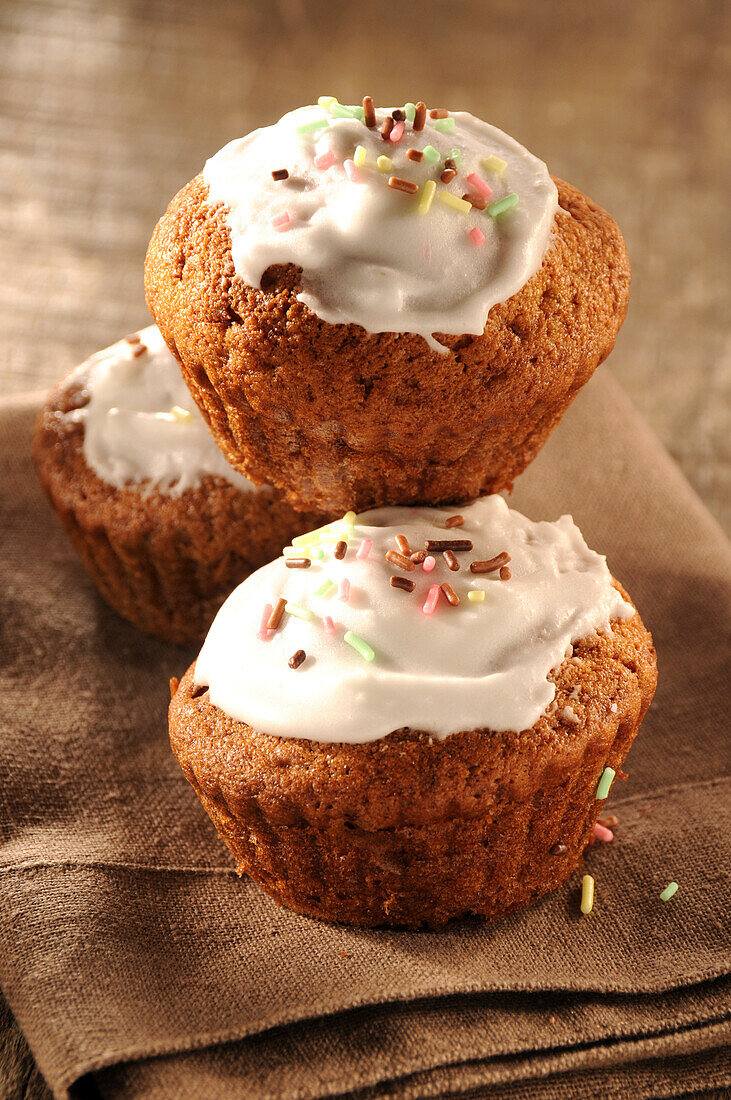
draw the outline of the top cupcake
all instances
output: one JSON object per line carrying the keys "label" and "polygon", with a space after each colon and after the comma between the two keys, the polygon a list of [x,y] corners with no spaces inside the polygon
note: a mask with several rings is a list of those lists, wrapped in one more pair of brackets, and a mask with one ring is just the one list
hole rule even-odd
{"label": "top cupcake", "polygon": [[518,292],[542,265],[558,203],[557,190],[545,165],[508,135],[467,113],[406,104],[403,109],[344,106],[327,96],[318,105],[299,108],[272,125],[231,142],[205,164],[203,172],[211,202],[223,202],[231,235],[231,252],[236,273],[250,286],[260,286],[263,273],[274,264],[294,263],[303,270],[298,299],[328,323],[356,323],[369,332],[408,332],[420,334],[434,350],[446,350],[432,334],[481,334],[492,306]]}

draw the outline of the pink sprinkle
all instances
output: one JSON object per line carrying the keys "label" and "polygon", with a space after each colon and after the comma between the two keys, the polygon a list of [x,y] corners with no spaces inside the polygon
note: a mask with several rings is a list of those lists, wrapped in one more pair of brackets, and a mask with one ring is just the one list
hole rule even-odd
{"label": "pink sprinkle", "polygon": [[343,602],[348,603],[350,596],[350,582],[348,578],[343,578],[340,583],[339,588],[339,599]]}
{"label": "pink sprinkle", "polygon": [[362,178],[360,171],[354,163],[352,159],[345,159],[343,166],[348,178],[351,182],[360,182]]}
{"label": "pink sprinkle", "polygon": [[285,212],[272,218],[271,219],[271,225],[275,228],[281,231],[289,226],[291,219],[289,213]]}
{"label": "pink sprinkle", "polygon": [[372,540],[367,538],[362,541],[360,546],[355,555],[357,559],[364,560],[368,557],[373,544]]}
{"label": "pink sprinkle", "polygon": [[607,843],[612,841],[614,836],[612,830],[602,825],[597,822],[594,826],[593,833],[597,839]]}
{"label": "pink sprinkle", "polygon": [[335,624],[330,616],[323,616],[323,624],[325,632],[329,634],[336,634],[336,629]]}
{"label": "pink sprinkle", "polygon": [[476,173],[473,172],[466,176],[466,180],[482,197],[487,198],[491,196],[492,190],[483,178]]}
{"label": "pink sprinkle", "polygon": [[428,573],[432,571],[435,567],[436,561],[434,557],[429,554],[424,560],[422,564],[422,568],[424,572]]}
{"label": "pink sprinkle", "polygon": [[405,123],[402,121],[398,121],[393,127],[389,136],[390,143],[399,143],[404,134],[405,128]]}
{"label": "pink sprinkle", "polygon": [[422,610],[425,615],[429,615],[433,614],[440,596],[440,586],[435,584],[430,586],[425,602],[423,606]]}
{"label": "pink sprinkle", "polygon": [[259,639],[265,641],[269,639],[274,632],[267,629],[267,624],[272,612],[272,605],[268,603],[264,606],[259,630],[257,635]]}
{"label": "pink sprinkle", "polygon": [[469,237],[473,240],[474,244],[479,247],[484,243],[485,237],[479,227],[475,227],[468,233]]}
{"label": "pink sprinkle", "polygon": [[325,170],[333,165],[336,161],[335,153],[331,150],[326,150],[326,151],[318,155],[313,158],[316,167],[321,170]]}

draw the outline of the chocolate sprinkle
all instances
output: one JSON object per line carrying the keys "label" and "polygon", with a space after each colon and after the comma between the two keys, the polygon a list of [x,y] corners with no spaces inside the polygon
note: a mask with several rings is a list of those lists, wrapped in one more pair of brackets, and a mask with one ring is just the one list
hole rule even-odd
{"label": "chocolate sprinkle", "polygon": [[141,338],[139,333],[131,333],[124,338],[127,343],[132,344],[137,344],[141,342]]}
{"label": "chocolate sprinkle", "polygon": [[388,140],[395,124],[393,119],[391,116],[387,116],[384,120],[381,129],[381,135],[383,140]]}
{"label": "chocolate sprinkle", "polygon": [[501,580],[506,581],[511,578],[511,571],[508,566],[504,566],[499,570],[499,575]]}
{"label": "chocolate sprinkle", "polygon": [[448,567],[452,571],[459,571],[460,567],[458,560],[451,550],[447,550],[443,552],[443,557]]}
{"label": "chocolate sprinkle", "polygon": [[470,565],[471,572],[476,574],[489,573],[497,571],[507,564],[511,560],[508,552],[502,552],[491,559],[479,561],[473,561]]}
{"label": "chocolate sprinkle", "polygon": [[415,582],[407,578],[396,576],[391,576],[390,581],[390,586],[408,592],[412,592],[415,587]]}
{"label": "chocolate sprinkle", "polygon": [[278,181],[286,180],[289,175],[288,170],[284,168],[281,169],[273,170],[271,174],[273,180]]}
{"label": "chocolate sprinkle", "polygon": [[427,555],[425,550],[418,550],[410,555],[410,560],[416,564],[421,564],[425,559]]}
{"label": "chocolate sprinkle", "polygon": [[307,557],[291,557],[285,559],[285,564],[288,569],[305,569],[311,567],[311,559]]}
{"label": "chocolate sprinkle", "polygon": [[369,96],[365,96],[363,99],[362,104],[364,112],[364,119],[365,125],[369,128],[374,128],[377,124],[377,122],[373,98]]}
{"label": "chocolate sprinkle", "polygon": [[485,210],[487,203],[483,197],[469,193],[462,194],[463,201],[469,202],[476,210]]}
{"label": "chocolate sprinkle", "polygon": [[415,113],[413,124],[414,131],[418,132],[424,129],[426,118],[426,104],[422,101],[416,102]]}
{"label": "chocolate sprinkle", "polygon": [[440,587],[450,605],[453,606],[458,606],[461,602],[459,597],[448,582],[443,582]]}
{"label": "chocolate sprinkle", "polygon": [[405,112],[401,109],[395,109],[392,113],[391,117],[394,119],[394,122],[404,121],[406,117]]}
{"label": "chocolate sprinkle", "polygon": [[410,558],[401,554],[396,551],[388,551],[385,555],[386,560],[408,572],[415,570],[415,565]]}
{"label": "chocolate sprinkle", "polygon": [[295,669],[299,668],[306,659],[306,653],[302,648],[293,654],[288,663],[290,668]]}
{"label": "chocolate sprinkle", "polygon": [[414,194],[418,192],[419,188],[417,184],[403,179],[399,177],[393,176],[388,179],[388,186],[399,191],[410,194]]}
{"label": "chocolate sprinkle", "polygon": [[428,112],[431,119],[440,119],[448,117],[449,113],[446,109],[432,109]]}
{"label": "chocolate sprinkle", "polygon": [[459,514],[455,514],[447,518],[445,522],[445,528],[449,529],[463,526],[465,521],[463,515]]}
{"label": "chocolate sprinkle", "polygon": [[412,552],[407,537],[399,533],[395,538],[399,552],[410,558]]}
{"label": "chocolate sprinkle", "polygon": [[440,176],[440,181],[446,184],[450,182],[456,177],[457,173],[455,169],[449,168],[445,168],[442,172]]}
{"label": "chocolate sprinkle", "polygon": [[423,151],[412,148],[408,150],[406,155],[408,159],[417,163],[421,162],[423,159]]}
{"label": "chocolate sprinkle", "polygon": [[267,623],[267,629],[272,630],[276,630],[279,626],[283,617],[287,601],[283,598],[279,598],[271,613],[271,614]]}
{"label": "chocolate sprinkle", "polygon": [[343,559],[346,553],[347,549],[347,544],[344,540],[340,540],[336,545],[334,551],[334,557],[339,560]]}
{"label": "chocolate sprinkle", "polygon": [[133,357],[137,358],[140,357],[148,351],[147,346],[141,343],[136,345],[133,352]]}
{"label": "chocolate sprinkle", "polygon": [[428,539],[425,545],[426,551],[439,551],[450,550],[459,552],[466,551],[471,551],[473,548],[473,542],[469,539],[454,539],[450,540]]}

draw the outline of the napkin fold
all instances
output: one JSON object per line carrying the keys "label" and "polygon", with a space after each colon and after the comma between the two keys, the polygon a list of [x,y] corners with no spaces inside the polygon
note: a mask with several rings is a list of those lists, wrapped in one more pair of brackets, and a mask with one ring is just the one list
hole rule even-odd
{"label": "napkin fold", "polygon": [[[731,1084],[728,960],[729,803],[724,775],[728,767],[731,552],[724,536],[615,383],[604,372],[584,390],[540,455],[516,485],[512,503],[531,517],[553,519],[568,510],[636,602],[659,650],[658,694],[606,808],[620,817],[613,842],[587,851],[584,863],[596,880],[595,909],[587,918],[578,913],[580,875],[533,907],[490,927],[465,921],[438,933],[361,930],[317,923],[280,909],[250,881],[240,878],[168,749],[166,722],[169,676],[181,674],[195,654],[145,638],[121,620],[100,600],[41,495],[28,454],[38,396],[0,403],[0,592],[0,800],[0,987],[54,1096],[160,1098],[319,1097],[421,1097],[466,1095],[513,1098],[708,1095]],[[667,904],[658,895],[673,878],[681,887]]]}

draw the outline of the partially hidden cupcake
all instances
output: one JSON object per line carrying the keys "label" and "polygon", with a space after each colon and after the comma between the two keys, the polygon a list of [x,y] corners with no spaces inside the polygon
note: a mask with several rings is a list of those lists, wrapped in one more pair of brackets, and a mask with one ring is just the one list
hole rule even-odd
{"label": "partially hidden cupcake", "polygon": [[256,480],[278,485],[293,504],[329,511],[393,504],[456,502],[507,488],[539,450],[571,401],[612,348],[628,307],[630,269],[621,233],[611,217],[571,185],[552,179],[543,163],[505,133],[471,115],[411,104],[399,109],[343,106],[330,96],[225,146],[174,199],[154,231],[147,254],[145,278],[148,305],[229,462]]}
{"label": "partially hidden cupcake", "polygon": [[[33,444],[34,460],[44,489],[99,590],[112,607],[145,632],[179,644],[199,644],[223,600],[246,575],[277,554],[302,527],[303,517],[269,487],[259,489],[229,465],[214,441],[155,325],[149,327],[92,356],[52,390],[39,418]],[[306,523],[322,522],[309,512]]]}
{"label": "partially hidden cupcake", "polygon": [[656,688],[656,660],[651,638],[624,590],[612,579],[604,558],[589,549],[569,515],[551,523],[533,523],[491,495],[452,515],[448,509],[385,508],[350,517],[296,540],[283,556],[252,575],[223,604],[196,662],[172,689],[169,718],[172,749],[237,864],[280,903],[308,916],[360,925],[438,926],[455,917],[475,915],[491,921],[528,904],[563,882],[580,863],[611,781],[619,772]]}

